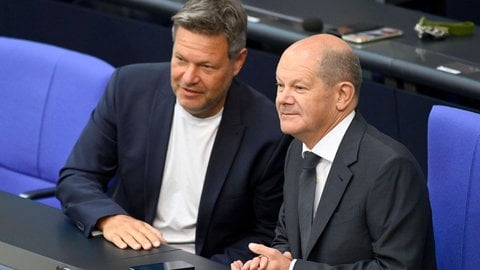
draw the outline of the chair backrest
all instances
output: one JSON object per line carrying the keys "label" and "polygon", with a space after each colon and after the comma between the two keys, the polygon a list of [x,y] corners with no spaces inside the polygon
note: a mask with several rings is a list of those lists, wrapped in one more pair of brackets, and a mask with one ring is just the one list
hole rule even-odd
{"label": "chair backrest", "polygon": [[[7,37],[0,37],[0,189],[15,194],[35,189],[54,187],[57,181],[59,169],[64,165],[67,157],[96,104],[103,93],[107,82],[114,69],[110,64],[89,55],[46,44]],[[47,204],[59,206],[58,202],[50,200]]]}
{"label": "chair backrest", "polygon": [[480,269],[480,122],[480,114],[456,108],[436,105],[432,109],[429,116],[428,129],[428,184],[432,209],[438,270],[467,270]]}

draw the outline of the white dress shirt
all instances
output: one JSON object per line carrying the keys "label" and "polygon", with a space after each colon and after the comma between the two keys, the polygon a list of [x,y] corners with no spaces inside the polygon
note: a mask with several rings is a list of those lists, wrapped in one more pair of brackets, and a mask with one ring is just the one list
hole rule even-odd
{"label": "white dress shirt", "polygon": [[[314,206],[314,216],[315,216],[326,182],[328,175],[340,144],[343,138],[355,115],[355,111],[353,111],[339,123],[329,132],[322,138],[316,144],[311,150],[303,143],[302,155],[307,151],[311,151],[322,158],[316,167],[316,186]],[[289,269],[293,270],[296,260],[295,258],[291,263]]]}

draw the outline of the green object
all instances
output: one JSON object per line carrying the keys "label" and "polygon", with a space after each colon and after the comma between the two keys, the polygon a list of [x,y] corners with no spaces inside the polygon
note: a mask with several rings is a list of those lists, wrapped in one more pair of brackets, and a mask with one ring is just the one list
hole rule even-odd
{"label": "green object", "polygon": [[437,21],[427,20],[423,15],[418,23],[421,27],[422,26],[443,27],[448,29],[448,35],[459,36],[472,35],[474,31],[474,28],[475,24],[471,21],[457,22],[453,22]]}

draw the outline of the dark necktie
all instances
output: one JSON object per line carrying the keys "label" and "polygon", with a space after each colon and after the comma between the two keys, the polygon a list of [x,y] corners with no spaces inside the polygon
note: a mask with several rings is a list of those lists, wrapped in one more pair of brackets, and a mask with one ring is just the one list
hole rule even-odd
{"label": "dark necktie", "polygon": [[306,249],[308,242],[310,234],[313,217],[314,204],[316,185],[316,167],[319,161],[320,161],[320,157],[311,152],[305,152],[303,160],[303,169],[300,175],[299,184],[299,196],[298,207],[299,219],[301,242],[302,252],[304,259],[306,256]]}

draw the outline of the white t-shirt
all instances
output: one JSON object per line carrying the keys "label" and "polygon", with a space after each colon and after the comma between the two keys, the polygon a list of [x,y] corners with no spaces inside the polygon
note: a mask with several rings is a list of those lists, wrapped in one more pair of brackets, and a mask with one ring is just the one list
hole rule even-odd
{"label": "white t-shirt", "polygon": [[173,119],[159,200],[153,226],[160,230],[169,244],[195,254],[195,236],[198,210],[207,168],[211,152],[219,126],[223,110],[210,118],[196,118],[186,111],[177,103],[175,106]]}

